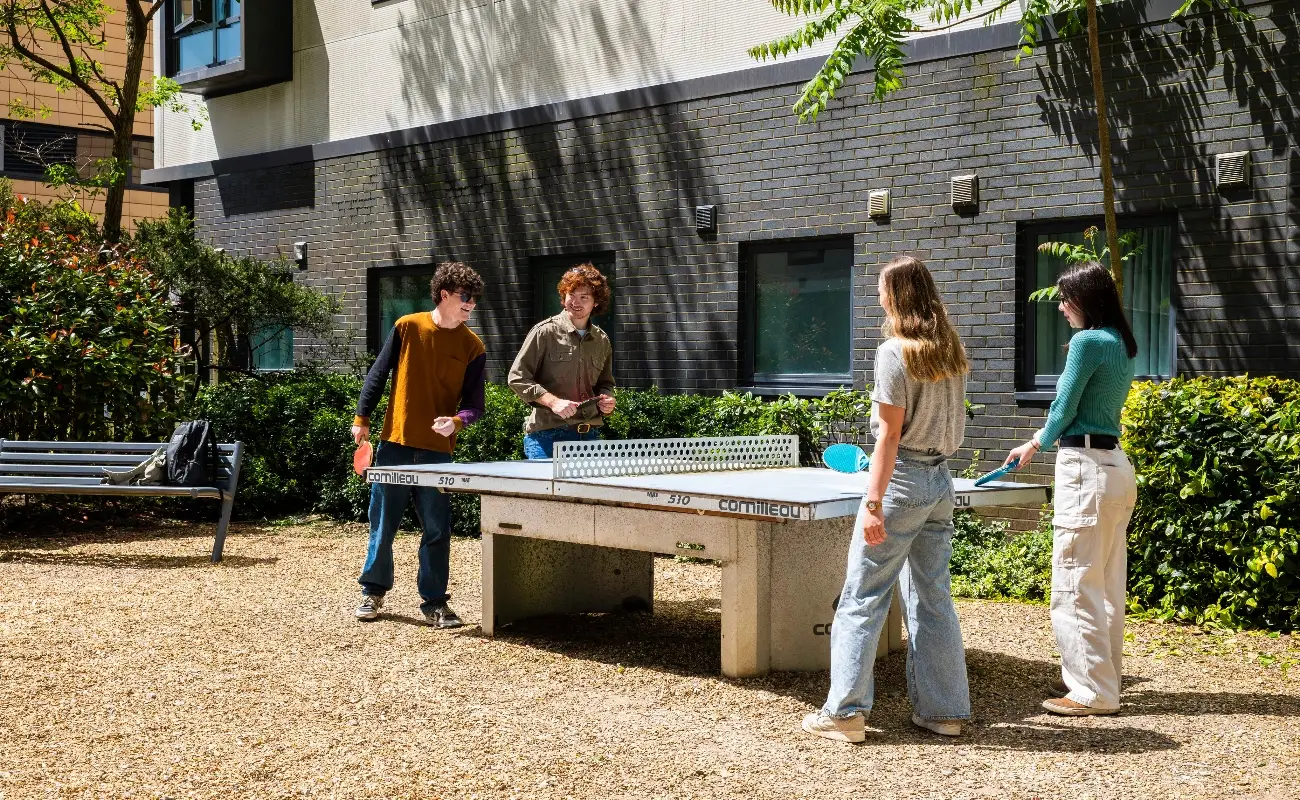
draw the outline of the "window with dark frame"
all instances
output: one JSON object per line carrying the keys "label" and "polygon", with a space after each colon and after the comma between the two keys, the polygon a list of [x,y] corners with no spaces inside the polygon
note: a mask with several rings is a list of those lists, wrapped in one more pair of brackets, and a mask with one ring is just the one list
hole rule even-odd
{"label": "window with dark frame", "polygon": [[289,0],[256,0],[250,9],[245,0],[168,0],[162,30],[165,36],[163,73],[179,82],[185,91],[211,97],[239,92],[292,79],[293,49],[293,3]]}
{"label": "window with dark frame", "polygon": [[373,353],[378,353],[398,319],[407,314],[432,311],[434,307],[429,286],[437,266],[431,263],[427,265],[371,268],[367,274],[367,347]]}
{"label": "window with dark frame", "polygon": [[852,335],[853,321],[852,274],[854,262],[853,240],[850,236],[827,239],[771,242],[746,245],[742,252],[745,291],[742,378],[756,387],[778,390],[823,390],[852,385]]}
{"label": "window with dark frame", "polygon": [[294,360],[293,347],[294,343],[293,328],[281,325],[268,325],[257,329],[250,336],[251,363],[254,370],[263,371],[290,370],[294,368]]}
{"label": "window with dark frame", "polygon": [[[1084,243],[1084,230],[1097,226],[1098,250],[1104,245],[1104,219],[1083,218],[1025,226],[1020,230],[1021,272],[1019,300],[1022,336],[1018,343],[1019,387],[1024,392],[1053,393],[1066,359],[1065,347],[1072,333],[1056,302],[1032,302],[1027,299],[1032,291],[1052,285],[1066,266],[1064,259],[1038,250],[1046,242]],[[1133,233],[1140,251],[1124,262],[1124,307],[1139,346],[1135,372],[1139,379],[1167,379],[1173,375],[1174,355],[1172,288],[1174,221],[1167,217],[1120,219],[1120,234]]]}
{"label": "window with dark frame", "polygon": [[590,263],[604,275],[609,283],[611,295],[609,308],[603,315],[593,315],[593,321],[608,335],[612,342],[617,343],[616,319],[617,299],[615,272],[616,253],[612,251],[605,251],[570,255],[533,256],[529,260],[530,273],[532,277],[534,300],[534,323],[560,313],[563,307],[557,289],[560,279],[567,270],[578,264]]}
{"label": "window with dark frame", "polygon": [[171,42],[174,73],[183,73],[224,64],[242,58],[243,52],[241,0],[172,0],[172,33]]}

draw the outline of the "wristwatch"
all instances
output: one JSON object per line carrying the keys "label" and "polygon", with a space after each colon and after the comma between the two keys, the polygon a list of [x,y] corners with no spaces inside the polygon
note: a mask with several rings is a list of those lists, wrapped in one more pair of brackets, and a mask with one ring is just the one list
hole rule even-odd
{"label": "wristwatch", "polygon": [[881,508],[881,504],[879,501],[871,500],[866,500],[865,503],[866,507],[869,512],[878,512]]}

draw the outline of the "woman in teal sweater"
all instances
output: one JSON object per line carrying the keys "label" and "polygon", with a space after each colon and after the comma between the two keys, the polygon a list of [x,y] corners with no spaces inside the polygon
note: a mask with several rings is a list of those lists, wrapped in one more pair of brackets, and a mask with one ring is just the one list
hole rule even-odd
{"label": "woman in teal sweater", "polygon": [[1061,311],[1077,331],[1069,342],[1066,362],[1045,425],[1027,442],[1009,453],[1007,464],[1018,458],[1021,469],[1043,448],[1060,445],[1055,468],[1053,574],[1050,613],[1061,656],[1063,685],[1053,689],[1059,695],[1042,703],[1052,713],[1070,716],[1118,713],[1126,590],[1126,536],[1137,493],[1133,468],[1119,445],[1120,415],[1134,375],[1134,362],[1138,349],[1110,272],[1095,261],[1070,267],[1057,281]]}

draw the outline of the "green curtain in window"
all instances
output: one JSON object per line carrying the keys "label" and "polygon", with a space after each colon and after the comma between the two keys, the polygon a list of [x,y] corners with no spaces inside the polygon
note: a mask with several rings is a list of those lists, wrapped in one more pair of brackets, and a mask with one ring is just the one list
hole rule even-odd
{"label": "green curtain in window", "polygon": [[553,256],[532,258],[531,266],[535,282],[534,288],[538,311],[537,321],[559,314],[563,307],[556,288],[563,274],[574,265],[586,262],[592,263],[606,278],[609,283],[611,295],[609,307],[605,313],[593,316],[594,321],[608,336],[612,342],[616,342],[615,319],[617,303],[616,281],[613,261],[608,254],[596,257],[576,256],[557,257]]}
{"label": "green curtain in window", "polygon": [[432,270],[426,274],[412,274],[381,276],[378,281],[380,316],[378,339],[380,346],[386,340],[397,320],[402,316],[423,311],[432,311],[434,306],[431,298],[430,285]]}
{"label": "green curtain in window", "polygon": [[[1139,348],[1135,371],[1139,377],[1168,377],[1172,374],[1170,330],[1170,298],[1173,232],[1169,225],[1122,229],[1121,234],[1134,233],[1141,251],[1124,263],[1124,305]],[[1030,313],[1035,314],[1034,373],[1040,380],[1049,380],[1064,370],[1065,350],[1071,331],[1056,302],[1031,303]],[[1038,233],[1035,240],[1034,289],[1050,286],[1067,266],[1064,260],[1038,251],[1037,247],[1046,242],[1084,243],[1084,238],[1081,230],[1077,232]]]}
{"label": "green curtain in window", "polygon": [[280,370],[294,368],[293,343],[293,329],[278,324],[257,329],[250,337],[252,367],[256,370]]}
{"label": "green curtain in window", "polygon": [[754,374],[758,380],[779,376],[810,375],[848,375],[851,371],[851,278],[853,259],[851,248],[808,248],[754,253],[752,265],[755,293],[753,330],[754,342]]}

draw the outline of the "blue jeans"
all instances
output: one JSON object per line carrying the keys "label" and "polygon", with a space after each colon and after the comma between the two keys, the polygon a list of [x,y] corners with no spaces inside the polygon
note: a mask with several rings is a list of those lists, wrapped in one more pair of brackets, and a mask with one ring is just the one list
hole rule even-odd
{"label": "blue jeans", "polygon": [[558,428],[537,431],[524,435],[524,452],[527,459],[544,459],[553,457],[553,447],[555,442],[570,441],[589,441],[601,438],[601,427],[593,427],[585,433],[579,433],[575,427],[567,426]]}
{"label": "blue jeans", "polygon": [[[413,492],[422,529],[416,584],[426,610],[446,601],[450,558],[450,502],[447,496],[433,487],[417,487],[371,483],[369,517],[371,527],[367,556],[359,581],[365,594],[383,596],[394,584],[393,541]],[[445,453],[407,446],[382,440],[376,451],[373,467],[388,467],[451,462],[451,456]]]}
{"label": "blue jeans", "polygon": [[859,526],[866,507],[860,508],[849,553],[846,578],[831,628],[831,684],[824,710],[832,716],[845,717],[872,709],[874,693],[873,670],[879,637],[886,620],[895,581],[899,582],[908,637],[906,676],[910,701],[916,714],[927,720],[970,719],[971,711],[961,631],[951,593],[949,566],[952,550],[954,495],[951,475],[946,464],[899,458],[882,504],[887,538],[875,547],[866,545]]}

